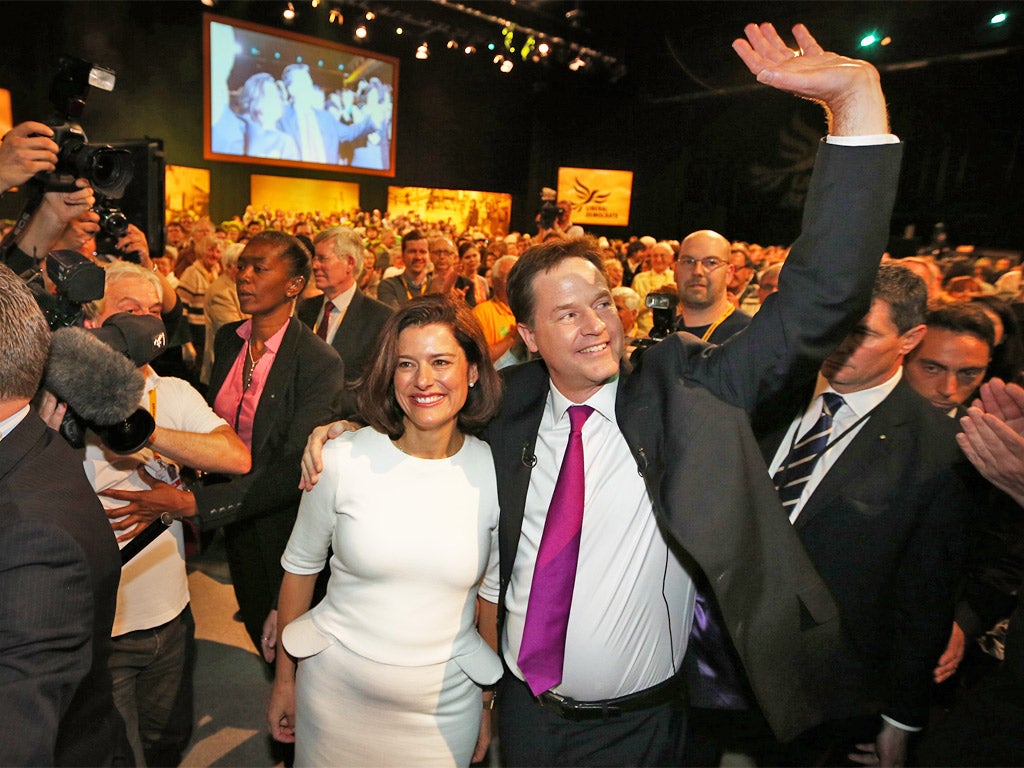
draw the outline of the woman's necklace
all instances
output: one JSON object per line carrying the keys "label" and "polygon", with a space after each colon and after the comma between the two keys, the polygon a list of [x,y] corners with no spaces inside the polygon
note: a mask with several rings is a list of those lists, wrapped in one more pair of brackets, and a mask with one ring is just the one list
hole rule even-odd
{"label": "woman's necklace", "polygon": [[262,350],[259,355],[254,355],[252,339],[247,343],[247,360],[243,366],[243,390],[246,391],[251,387],[255,368],[257,361],[263,356]]}

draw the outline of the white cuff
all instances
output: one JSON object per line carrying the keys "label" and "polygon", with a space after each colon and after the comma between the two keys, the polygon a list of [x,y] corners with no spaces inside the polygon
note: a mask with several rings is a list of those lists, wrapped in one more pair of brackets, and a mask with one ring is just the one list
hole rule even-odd
{"label": "white cuff", "polygon": [[884,721],[901,730],[909,732],[919,732],[924,729],[921,727],[914,727],[903,724],[883,714],[881,716]]}
{"label": "white cuff", "polygon": [[885,144],[895,144],[900,143],[900,139],[896,136],[892,134],[879,134],[844,136],[835,136],[830,134],[825,137],[827,143],[845,146],[869,146]]}

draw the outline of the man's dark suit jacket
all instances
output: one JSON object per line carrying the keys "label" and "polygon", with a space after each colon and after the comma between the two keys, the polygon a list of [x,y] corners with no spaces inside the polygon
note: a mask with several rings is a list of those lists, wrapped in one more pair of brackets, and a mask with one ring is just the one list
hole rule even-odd
{"label": "man's dark suit jacket", "polygon": [[125,729],[114,707],[108,660],[121,563],[113,531],[83,471],[81,458],[32,411],[0,444],[0,660],[0,765],[109,765]]}
{"label": "man's dark suit jacket", "polygon": [[[827,717],[829,664],[841,641],[838,614],[826,588],[814,570],[782,510],[744,413],[776,390],[792,368],[825,358],[868,309],[875,272],[886,242],[902,152],[899,145],[852,148],[822,144],[809,189],[802,229],[780,278],[780,292],[770,298],[748,327],[719,347],[707,347],[691,336],[671,336],[648,351],[638,373],[620,376],[616,410],[618,423],[642,474],[656,514],[685,563],[696,562],[709,579],[754,692],[776,735],[785,741]],[[518,547],[537,434],[549,388],[546,367],[538,361],[505,370],[505,394],[501,412],[486,430],[495,462],[501,509],[499,532],[502,610]]]}
{"label": "man's dark suit jacket", "polygon": [[[953,592],[963,561],[963,530],[974,503],[965,480],[972,474],[954,439],[959,425],[920,396],[903,379],[877,407],[809,497],[793,525],[817,569],[837,601],[845,630],[853,641],[852,653],[838,660],[834,669],[835,717],[882,713],[907,726],[926,726],[933,671],[948,640],[953,618]],[[812,393],[805,389],[788,404],[777,400],[765,405],[768,416],[758,421],[764,460],[770,464],[792,420],[804,411]]]}
{"label": "man's dark suit jacket", "polygon": [[[338,352],[344,363],[346,380],[353,381],[362,374],[373,351],[376,338],[380,330],[393,312],[392,308],[367,296],[357,289],[330,345]],[[299,302],[295,315],[311,330],[321,316],[326,296],[318,296]]]}

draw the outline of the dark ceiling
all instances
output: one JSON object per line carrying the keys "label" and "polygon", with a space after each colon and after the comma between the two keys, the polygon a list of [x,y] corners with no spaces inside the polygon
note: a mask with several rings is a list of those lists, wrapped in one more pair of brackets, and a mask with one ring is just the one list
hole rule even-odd
{"label": "dark ceiling", "polygon": [[[353,31],[370,9],[379,14],[364,45],[403,58],[411,56],[419,42],[428,41],[432,57],[444,56],[465,66],[493,67],[490,59],[499,52],[511,56],[517,64],[514,76],[557,83],[562,77],[588,78],[606,85],[611,81],[647,100],[700,98],[704,94],[749,84],[749,78],[729,46],[749,21],[772,21],[781,31],[804,21],[827,49],[872,60],[882,69],[951,62],[961,57],[990,57],[995,61],[1018,55],[1024,46],[1024,4],[1017,2],[919,2],[912,0],[879,2],[697,2],[581,0],[494,0],[490,1],[422,0],[396,2],[323,0],[314,9],[308,0],[294,0],[297,17],[287,26],[280,17],[286,2],[233,2],[218,0],[213,11],[354,45]],[[511,22],[511,45],[520,53],[526,40],[560,39],[545,61],[523,61],[504,50],[501,21]],[[859,40],[870,31],[892,38],[890,45],[860,49]],[[581,72],[569,73],[567,64],[581,51],[588,64]],[[988,20],[1001,9],[1010,13],[1006,23],[994,28]],[[331,7],[339,9],[346,20],[342,26],[327,23]],[[470,43],[478,48],[474,63],[458,51]],[[448,39],[458,40],[459,49],[446,50]],[[394,36],[395,26],[406,28],[403,37]],[[496,45],[494,53],[484,53],[488,42]]]}

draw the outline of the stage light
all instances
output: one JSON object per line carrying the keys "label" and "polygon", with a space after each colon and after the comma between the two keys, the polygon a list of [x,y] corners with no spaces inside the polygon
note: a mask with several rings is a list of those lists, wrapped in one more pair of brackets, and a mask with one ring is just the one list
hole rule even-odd
{"label": "stage light", "polygon": [[331,9],[329,16],[329,23],[335,23],[341,25],[344,21],[343,15],[340,10],[336,9]]}
{"label": "stage light", "polygon": [[356,38],[361,40],[367,38],[367,29],[365,25],[359,25],[354,31],[354,35]]}
{"label": "stage light", "polygon": [[214,7],[215,3],[215,0],[201,0],[201,2],[204,6],[209,7]]}
{"label": "stage light", "polygon": [[459,47],[459,45],[457,41],[453,39],[450,39],[447,43],[447,48],[450,49],[454,49]]}
{"label": "stage light", "polygon": [[992,16],[989,21],[990,25],[995,26],[1001,25],[1006,22],[1008,18],[1008,14],[1005,12],[999,12]]}
{"label": "stage light", "polygon": [[574,60],[570,62],[568,66],[571,71],[575,72],[586,66],[586,63],[581,57],[577,56]]}
{"label": "stage light", "polygon": [[510,59],[506,59],[501,63],[500,67],[500,71],[507,74],[507,73],[511,72],[514,66],[514,62]]}
{"label": "stage light", "polygon": [[311,5],[314,9],[317,8],[320,4],[320,0],[311,0]]}
{"label": "stage light", "polygon": [[859,45],[863,48],[869,47],[875,44],[879,39],[877,33],[873,32],[868,34],[861,38]]}
{"label": "stage light", "polygon": [[879,44],[884,47],[884,46],[888,46],[892,42],[892,38],[889,36],[885,36],[880,42]]}
{"label": "stage light", "polygon": [[397,35],[401,35],[404,33],[404,29],[400,26],[395,28],[395,34]]}
{"label": "stage light", "polygon": [[488,43],[487,47],[489,51],[494,51],[496,47],[496,45],[492,42],[493,43]]}
{"label": "stage light", "polygon": [[418,47],[415,54],[415,58],[419,60],[425,60],[429,58],[429,51],[427,43],[423,41]]}
{"label": "stage light", "polygon": [[375,19],[376,18],[376,14],[372,11],[367,11],[365,15],[365,17],[367,21],[371,21]]}
{"label": "stage light", "polygon": [[472,45],[468,45],[464,48],[464,52],[466,55],[470,55],[476,52],[476,47]]}
{"label": "stage light", "polygon": [[498,54],[493,57],[492,62],[493,63],[497,65],[501,64],[504,60],[504,56],[502,54]]}
{"label": "stage light", "polygon": [[289,22],[294,20],[296,16],[296,12],[293,3],[289,2],[286,8],[282,14],[284,20]]}
{"label": "stage light", "polygon": [[541,42],[537,47],[537,52],[542,56],[547,56],[550,52],[551,49],[549,44],[546,42]]}

